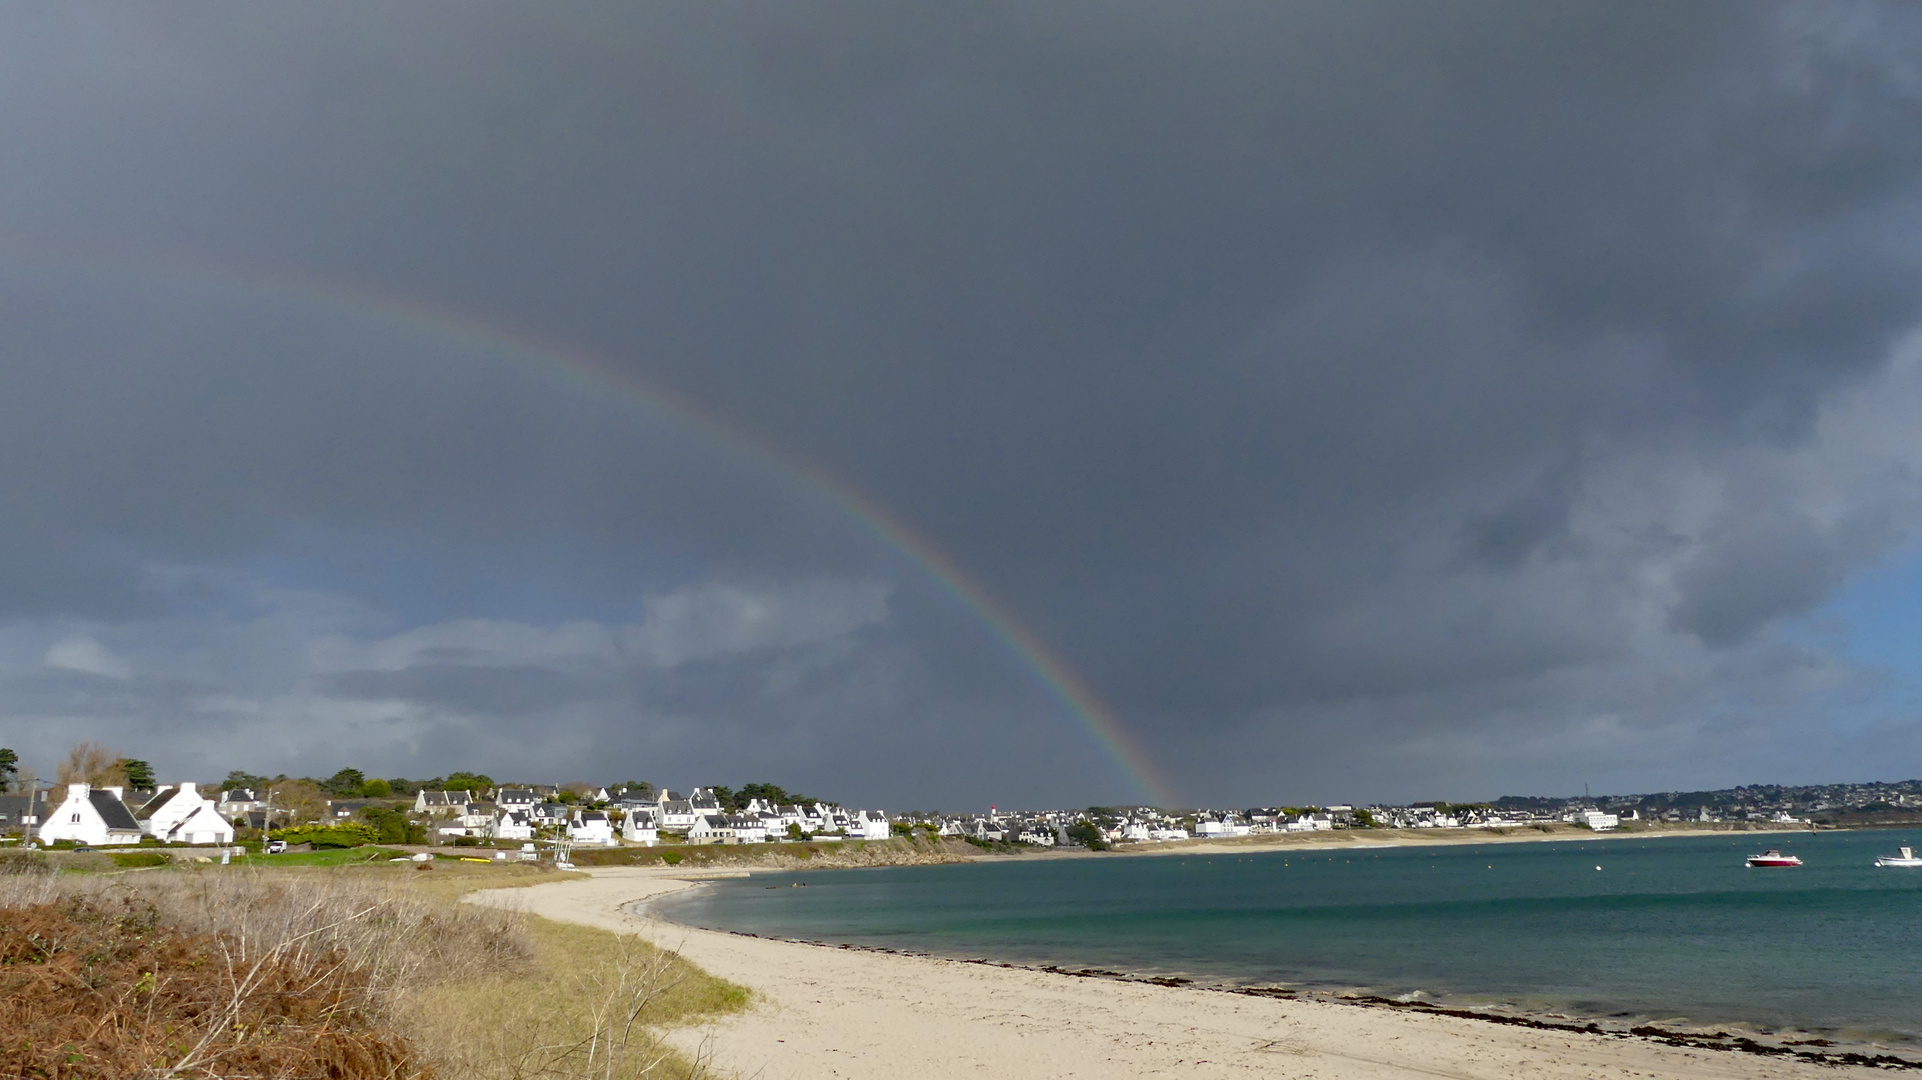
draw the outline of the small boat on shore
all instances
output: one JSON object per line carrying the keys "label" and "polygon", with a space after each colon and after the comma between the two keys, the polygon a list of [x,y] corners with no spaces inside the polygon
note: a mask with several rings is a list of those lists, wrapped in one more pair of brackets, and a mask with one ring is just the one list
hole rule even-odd
{"label": "small boat on shore", "polygon": [[1922,867],[1922,859],[1915,856],[1912,848],[1906,846],[1899,848],[1899,856],[1885,856],[1877,858],[1874,865],[1878,867],[1898,867],[1913,868]]}
{"label": "small boat on shore", "polygon": [[1802,865],[1802,861],[1795,855],[1785,855],[1777,849],[1769,849],[1760,854],[1749,856],[1746,861],[1746,867],[1762,867],[1781,868],[1798,867]]}

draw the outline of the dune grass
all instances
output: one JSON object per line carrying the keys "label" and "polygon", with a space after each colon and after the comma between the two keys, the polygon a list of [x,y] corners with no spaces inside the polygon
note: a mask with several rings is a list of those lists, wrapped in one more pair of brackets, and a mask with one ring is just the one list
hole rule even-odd
{"label": "dune grass", "polygon": [[[436,862],[431,871],[382,862],[269,870],[199,865],[115,873],[54,873],[44,861],[21,860],[0,874],[0,934],[15,931],[13,1012],[0,1011],[0,1051],[55,1055],[44,1062],[62,1077],[366,1076],[392,1080],[469,1077],[485,1080],[692,1078],[708,1075],[703,1063],[676,1053],[660,1039],[661,1029],[741,1009],[748,994],[639,939],[456,901],[471,889],[536,884],[569,876],[531,866]],[[112,975],[94,957],[114,957]],[[83,980],[66,970],[79,958]]]}
{"label": "dune grass", "polygon": [[478,979],[437,985],[410,997],[407,1029],[423,1052],[452,1075],[487,1080],[531,1080],[544,1077],[655,1078],[686,1080],[709,1075],[705,1062],[679,1054],[658,1037],[662,1028],[700,1021],[743,1008],[750,1002],[747,990],[704,973],[672,953],[635,938],[534,917],[526,923],[533,946],[533,963],[523,970],[506,970]]}

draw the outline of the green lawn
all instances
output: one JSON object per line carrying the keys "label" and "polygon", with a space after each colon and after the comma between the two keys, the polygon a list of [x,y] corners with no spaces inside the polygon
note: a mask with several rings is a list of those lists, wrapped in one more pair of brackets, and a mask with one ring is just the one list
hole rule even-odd
{"label": "green lawn", "polygon": [[320,849],[308,852],[289,853],[276,855],[252,854],[237,857],[234,863],[258,867],[293,867],[334,866],[383,861],[407,854],[377,846],[345,849]]}

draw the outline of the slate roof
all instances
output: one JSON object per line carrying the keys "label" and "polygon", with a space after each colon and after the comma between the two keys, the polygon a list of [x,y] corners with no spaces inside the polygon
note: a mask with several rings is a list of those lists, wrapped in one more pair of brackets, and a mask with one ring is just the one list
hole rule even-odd
{"label": "slate roof", "polygon": [[88,796],[90,802],[110,830],[122,830],[139,832],[140,828],[130,809],[110,792],[102,791],[89,791]]}
{"label": "slate roof", "polygon": [[49,805],[44,792],[34,795],[0,796],[0,829],[11,828],[19,825],[25,816],[42,816],[48,811]]}
{"label": "slate roof", "polygon": [[134,816],[140,819],[151,819],[155,813],[173,799],[182,789],[175,785],[142,805]]}

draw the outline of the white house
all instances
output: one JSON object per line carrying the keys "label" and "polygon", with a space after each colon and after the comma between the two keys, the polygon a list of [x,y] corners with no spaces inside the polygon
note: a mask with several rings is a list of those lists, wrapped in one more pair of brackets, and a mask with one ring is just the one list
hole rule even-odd
{"label": "white house", "polygon": [[621,832],[624,839],[631,843],[636,843],[646,846],[653,846],[658,843],[658,810],[654,805],[631,807],[627,809],[622,823]]}
{"label": "white house", "polygon": [[1581,812],[1581,823],[1595,831],[1607,831],[1615,828],[1620,824],[1618,815],[1607,813],[1597,810],[1586,810]]}
{"label": "white house", "polygon": [[683,799],[665,800],[659,804],[660,808],[659,828],[669,831],[684,831],[692,828],[698,816],[695,812],[690,801]]}
{"label": "white house", "polygon": [[962,829],[963,834],[979,840],[990,841],[999,841],[1005,838],[1006,832],[998,823],[990,819],[982,818],[974,818],[963,824]]}
{"label": "white house", "polygon": [[497,807],[503,811],[529,811],[542,801],[538,793],[531,789],[519,788],[502,788],[497,791],[495,801]]}
{"label": "white house", "polygon": [[433,791],[424,790],[417,792],[414,813],[430,813],[446,816],[460,814],[468,804],[475,801],[473,793],[469,791]]}
{"label": "white house", "polygon": [[235,835],[234,825],[219,814],[216,804],[203,799],[186,818],[177,823],[165,834],[159,836],[164,842],[198,845],[224,845],[233,843]]}
{"label": "white house", "polygon": [[878,811],[864,810],[851,815],[848,824],[849,834],[857,838],[869,840],[884,840],[890,838],[891,832],[890,824],[885,814]]}
{"label": "white house", "polygon": [[1240,822],[1231,817],[1221,819],[1205,819],[1197,820],[1194,834],[1200,837],[1236,837],[1250,835],[1250,826],[1244,822]]}
{"label": "white house", "polygon": [[137,844],[143,832],[133,814],[120,799],[121,789],[117,787],[94,790],[86,783],[69,784],[64,801],[47,814],[37,833],[42,843],[70,840],[84,845],[101,846]]}
{"label": "white house", "polygon": [[195,782],[184,782],[176,786],[164,787],[134,813],[139,827],[148,835],[169,843],[208,844],[228,844],[234,841],[234,827],[222,811],[222,806],[199,794]]}
{"label": "white house", "polygon": [[568,836],[577,843],[609,847],[615,847],[619,844],[614,835],[612,824],[604,812],[591,810],[576,810],[568,826]]}
{"label": "white house", "polygon": [[1040,824],[1028,824],[1020,827],[1015,836],[1015,842],[1039,846],[1054,846],[1057,842],[1053,831]]}
{"label": "white house", "polygon": [[733,841],[741,844],[766,842],[768,838],[766,820],[758,815],[742,815],[726,818],[726,825],[732,836]]}
{"label": "white house", "polygon": [[699,815],[694,818],[692,823],[687,827],[686,836],[689,843],[725,843],[733,834],[725,819],[715,815]]}
{"label": "white house", "polygon": [[533,839],[534,829],[533,821],[529,812],[523,809],[502,809],[493,820],[488,833],[497,840],[527,841]]}

